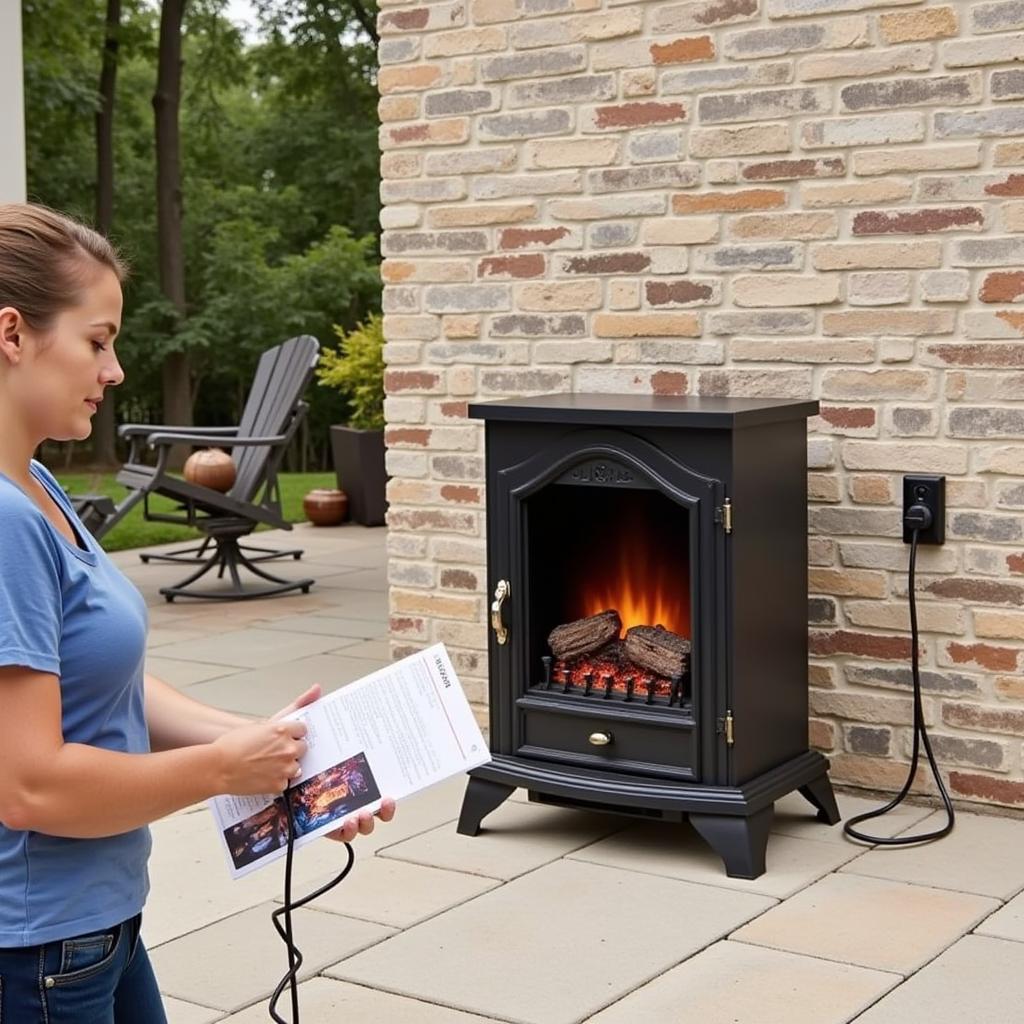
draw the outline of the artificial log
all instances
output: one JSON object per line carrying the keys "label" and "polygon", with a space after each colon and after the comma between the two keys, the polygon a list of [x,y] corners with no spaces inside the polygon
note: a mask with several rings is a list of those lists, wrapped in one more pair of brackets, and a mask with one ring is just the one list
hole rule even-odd
{"label": "artificial log", "polygon": [[627,631],[624,641],[624,649],[628,658],[642,668],[668,678],[684,675],[687,669],[691,647],[690,641],[666,629],[660,625],[655,626],[634,626]]}
{"label": "artificial log", "polygon": [[554,655],[561,659],[574,658],[594,651],[619,636],[622,626],[619,614],[616,610],[607,610],[596,615],[558,626],[549,634],[548,643]]}

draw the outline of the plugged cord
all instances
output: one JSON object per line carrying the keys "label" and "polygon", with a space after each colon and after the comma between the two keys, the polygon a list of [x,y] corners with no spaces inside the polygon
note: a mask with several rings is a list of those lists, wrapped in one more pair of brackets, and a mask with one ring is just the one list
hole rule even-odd
{"label": "plugged cord", "polygon": [[[954,809],[933,754],[924,719],[919,666],[919,642],[915,587],[916,560],[919,532],[932,525],[932,512],[927,506],[916,504],[907,509],[904,523],[911,531],[911,547],[908,572],[908,590],[912,645],[911,661],[913,688],[913,745],[910,769],[906,781],[897,796],[881,808],[851,817],[844,824],[844,833],[852,838],[866,843],[889,846],[904,846],[934,841],[952,832],[955,821]],[[871,836],[852,827],[867,820],[883,816],[901,803],[910,791],[917,769],[922,744],[947,815],[945,826],[932,832],[909,836],[887,837]]]}
{"label": "plugged cord", "polygon": [[[341,872],[326,884],[296,901],[292,902],[292,870],[296,831],[288,786],[282,796],[288,823],[288,836],[285,863],[284,904],[271,913],[272,923],[286,946],[288,954],[288,970],[276,987],[269,1003],[269,1015],[276,1024],[290,1024],[277,1013],[277,1004],[285,989],[289,987],[292,1013],[292,1024],[299,1024],[298,973],[303,961],[301,952],[294,943],[292,925],[292,911],[300,908],[320,897],[342,882],[349,873],[354,863],[355,855],[352,845],[346,841],[347,861]],[[283,917],[284,925],[279,921]]]}

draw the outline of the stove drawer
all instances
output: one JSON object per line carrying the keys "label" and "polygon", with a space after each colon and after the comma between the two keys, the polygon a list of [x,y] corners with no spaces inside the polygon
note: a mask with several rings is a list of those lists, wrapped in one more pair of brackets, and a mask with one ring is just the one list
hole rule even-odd
{"label": "stove drawer", "polygon": [[516,753],[524,756],[593,768],[607,767],[616,771],[683,779],[693,782],[697,777],[697,757],[695,727],[690,720],[672,720],[666,715],[645,715],[643,720],[628,715],[596,714],[588,710],[565,707],[536,707],[537,703],[549,703],[529,698],[519,700],[521,714],[520,743]]}

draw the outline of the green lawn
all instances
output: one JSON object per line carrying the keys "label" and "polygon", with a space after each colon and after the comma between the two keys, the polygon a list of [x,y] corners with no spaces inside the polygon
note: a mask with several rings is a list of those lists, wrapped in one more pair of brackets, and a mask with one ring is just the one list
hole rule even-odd
{"label": "green lawn", "polygon": [[[103,540],[103,546],[108,552],[189,540],[200,535],[197,531],[181,526],[145,521],[141,502]],[[286,519],[290,522],[305,522],[302,502],[304,495],[313,488],[333,488],[337,486],[335,474],[328,472],[314,473],[279,473],[282,504]],[[104,494],[119,502],[128,491],[116,483],[114,474],[79,474],[55,471],[55,475],[63,488],[73,494]],[[154,511],[173,511],[177,506],[172,500],[155,495],[149,504]]]}

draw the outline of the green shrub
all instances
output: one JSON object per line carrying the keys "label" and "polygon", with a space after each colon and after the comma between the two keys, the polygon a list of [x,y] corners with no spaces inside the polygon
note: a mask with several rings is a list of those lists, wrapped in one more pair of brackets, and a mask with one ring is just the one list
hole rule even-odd
{"label": "green shrub", "polygon": [[379,430],[384,428],[384,394],[383,321],[380,314],[372,314],[348,333],[338,326],[333,329],[341,341],[338,349],[323,349],[316,373],[320,384],[338,390],[347,400],[350,410],[349,426],[358,429]]}

